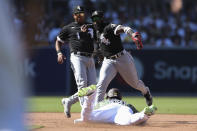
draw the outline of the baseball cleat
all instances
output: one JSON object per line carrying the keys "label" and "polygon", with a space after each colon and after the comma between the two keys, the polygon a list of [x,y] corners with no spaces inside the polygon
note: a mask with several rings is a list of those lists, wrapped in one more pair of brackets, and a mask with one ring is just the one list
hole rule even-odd
{"label": "baseball cleat", "polygon": [[69,99],[67,98],[63,98],[62,100],[62,104],[64,108],[64,113],[67,118],[70,118],[71,116],[70,112],[71,104],[69,103]]}
{"label": "baseball cleat", "polygon": [[149,89],[148,92],[143,96],[146,98],[146,102],[148,106],[151,106],[152,104],[152,100],[153,102],[152,98],[152,94],[151,96]]}
{"label": "baseball cleat", "polygon": [[82,88],[78,90],[78,96],[81,97],[91,95],[96,89],[96,85],[91,85],[85,88]]}
{"label": "baseball cleat", "polygon": [[144,113],[145,114],[149,116],[154,114],[157,109],[157,107],[153,105],[147,107],[145,107],[143,111]]}

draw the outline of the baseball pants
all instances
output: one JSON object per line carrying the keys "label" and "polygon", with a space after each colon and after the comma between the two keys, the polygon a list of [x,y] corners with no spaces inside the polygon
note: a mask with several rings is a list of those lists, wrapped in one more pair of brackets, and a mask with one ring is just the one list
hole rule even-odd
{"label": "baseball pants", "polygon": [[128,107],[127,106],[116,103],[111,103],[102,107],[98,108],[99,109],[94,109],[94,105],[96,93],[93,93],[93,94],[89,96],[85,96],[84,103],[83,107],[82,105],[81,117],[81,121],[92,122],[111,123],[113,123],[119,125],[134,125],[142,123],[147,121],[149,117],[142,112],[137,113],[133,114],[133,110]]}
{"label": "baseball pants", "polygon": [[[92,84],[96,84],[96,72],[94,60],[92,57],[88,57],[79,55],[72,53],[71,54],[70,60],[71,62],[71,67],[73,71],[75,78],[77,86],[78,89],[86,87]],[[83,97],[79,98],[80,102],[81,106],[83,103]],[[77,96],[76,94],[76,98],[77,100]]]}
{"label": "baseball pants", "polygon": [[106,92],[108,86],[111,81],[116,75],[119,72],[123,79],[132,87],[142,92],[142,94],[146,94],[149,89],[149,88],[145,86],[143,82],[140,80],[139,80],[134,61],[133,57],[128,52],[124,50],[123,52],[124,54],[118,58],[114,60],[112,59],[108,59],[104,58],[103,64],[102,64],[99,76],[99,78],[98,82],[96,86],[97,86],[96,104],[104,99],[104,96]]}

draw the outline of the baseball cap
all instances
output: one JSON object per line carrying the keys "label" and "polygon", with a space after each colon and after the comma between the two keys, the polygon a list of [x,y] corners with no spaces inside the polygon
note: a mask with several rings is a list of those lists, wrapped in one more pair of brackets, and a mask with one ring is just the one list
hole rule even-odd
{"label": "baseball cap", "polygon": [[91,16],[91,18],[96,16],[103,17],[103,11],[94,11]]}
{"label": "baseball cap", "polygon": [[94,11],[91,16],[92,21],[95,22],[102,19],[103,17],[103,12],[101,11]]}
{"label": "baseball cap", "polygon": [[84,11],[84,7],[78,5],[78,6],[75,7],[73,11],[73,14],[82,13],[86,12]]}

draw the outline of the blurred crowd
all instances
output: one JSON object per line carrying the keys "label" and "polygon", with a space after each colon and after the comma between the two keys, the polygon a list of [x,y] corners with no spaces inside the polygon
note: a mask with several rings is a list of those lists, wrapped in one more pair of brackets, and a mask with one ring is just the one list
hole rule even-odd
{"label": "blurred crowd", "polygon": [[[121,24],[129,26],[136,31],[141,32],[145,47],[146,46],[163,47],[182,47],[197,46],[197,16],[196,18],[197,10],[197,1],[193,0],[134,0],[46,0],[44,6],[45,13],[39,20],[36,27],[38,31],[37,32],[34,37],[36,41],[45,41],[53,46],[57,35],[63,26],[73,21],[72,14],[72,10],[74,6],[79,5],[83,5],[87,12],[87,17],[89,22],[91,22],[89,18],[92,11],[96,10],[100,10],[104,11],[105,15],[106,21],[111,22],[117,24]],[[15,11],[17,15],[14,22],[20,26],[17,27],[22,28],[25,23],[22,18],[19,14],[27,13],[24,8],[21,7],[23,2],[20,3],[16,3],[19,11]],[[121,35],[122,39],[125,44],[130,43],[132,40],[125,35]]]}

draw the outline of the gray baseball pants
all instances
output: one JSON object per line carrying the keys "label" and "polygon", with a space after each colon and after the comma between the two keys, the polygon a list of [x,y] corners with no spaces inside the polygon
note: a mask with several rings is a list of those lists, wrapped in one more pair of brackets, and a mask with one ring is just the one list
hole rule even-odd
{"label": "gray baseball pants", "polygon": [[121,73],[120,74],[125,81],[132,87],[140,91],[141,91],[142,94],[146,94],[149,89],[149,88],[145,86],[143,82],[140,80],[139,80],[134,61],[133,57],[128,52],[124,50],[123,52],[124,54],[115,60],[111,59],[104,58],[103,64],[102,64],[99,76],[99,80],[97,84],[96,102],[94,103],[96,104],[104,99],[105,94],[108,86],[111,81],[116,75],[117,73]]}
{"label": "gray baseball pants", "polygon": [[[95,65],[93,57],[88,57],[79,55],[72,53],[71,54],[70,60],[71,62],[71,67],[74,73],[75,78],[77,86],[78,89],[86,87],[93,84],[96,84],[96,72]],[[70,98],[72,102],[70,103],[75,103],[78,99],[77,93],[76,93]],[[80,102],[81,105],[83,105],[83,97],[79,98]]]}

